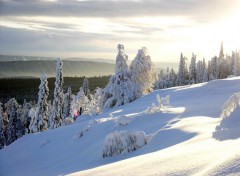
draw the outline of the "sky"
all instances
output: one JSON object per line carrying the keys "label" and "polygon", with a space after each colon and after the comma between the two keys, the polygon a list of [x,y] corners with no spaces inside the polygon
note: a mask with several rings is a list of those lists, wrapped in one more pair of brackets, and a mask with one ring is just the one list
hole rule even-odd
{"label": "sky", "polygon": [[178,62],[181,51],[187,58],[191,58],[192,53],[196,54],[198,59],[206,58],[206,60],[210,59],[214,56],[219,54],[221,42],[223,42],[224,48],[224,52],[231,54],[232,50],[240,49],[240,4],[239,0],[133,0],[30,0],[0,0],[0,54],[15,55],[44,56],[66,58],[74,57],[87,58],[94,58],[115,59],[117,52],[117,44],[123,44],[130,60],[134,59],[138,50],[143,47],[147,47],[152,60],[156,62]]}

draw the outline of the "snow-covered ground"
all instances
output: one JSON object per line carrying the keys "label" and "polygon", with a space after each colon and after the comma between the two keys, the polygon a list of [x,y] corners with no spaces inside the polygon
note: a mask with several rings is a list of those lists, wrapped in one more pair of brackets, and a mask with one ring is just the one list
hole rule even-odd
{"label": "snow-covered ground", "polygon": [[[75,124],[40,133],[27,135],[19,139],[9,146],[0,151],[0,175],[6,176],[29,175],[96,175],[101,176],[124,175],[128,176],[135,175],[210,175],[240,175],[240,126],[233,125],[240,122],[240,112],[238,108],[230,115],[231,119],[222,121],[219,117],[222,111],[221,108],[231,95],[240,91],[240,77],[221,80],[217,80],[205,83],[162,90],[158,90],[127,105],[109,110],[96,117],[83,116],[78,118]],[[147,108],[152,106],[152,103],[158,104],[156,97],[157,93],[162,97],[170,95],[170,105],[160,112],[152,113],[146,113]],[[119,150],[111,157],[107,156],[103,157],[103,151],[108,150],[112,143],[120,143],[123,147],[129,143],[129,138],[136,140],[130,140],[135,147],[125,150]],[[117,136],[117,140],[110,141]]]}

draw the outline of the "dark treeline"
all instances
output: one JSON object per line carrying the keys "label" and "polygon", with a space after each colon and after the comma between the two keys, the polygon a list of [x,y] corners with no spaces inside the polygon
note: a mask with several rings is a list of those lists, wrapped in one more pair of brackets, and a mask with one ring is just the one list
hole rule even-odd
{"label": "dark treeline", "polygon": [[[4,78],[0,79],[0,102],[5,103],[10,99],[14,97],[21,105],[23,102],[25,98],[27,102],[32,101],[38,102],[37,101],[39,88],[40,80],[39,78]],[[68,87],[71,87],[72,91],[73,94],[77,94],[79,90],[79,89],[82,85],[84,78],[85,77],[64,77],[64,86],[63,88],[65,93],[67,91]],[[103,88],[107,85],[110,76],[100,76],[96,77],[90,77],[88,78],[89,82],[89,88],[92,93],[96,88],[97,87]],[[55,78],[48,78],[48,84],[50,93],[49,98],[51,101],[53,98],[53,92],[54,88]]]}

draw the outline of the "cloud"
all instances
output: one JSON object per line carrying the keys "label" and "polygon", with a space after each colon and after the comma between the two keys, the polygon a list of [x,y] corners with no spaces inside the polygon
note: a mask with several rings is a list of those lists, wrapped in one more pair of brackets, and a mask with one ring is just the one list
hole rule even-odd
{"label": "cloud", "polygon": [[51,1],[37,0],[23,0],[19,1],[13,0],[5,0],[0,2],[0,16],[60,16],[64,17],[68,16],[81,17],[105,17],[109,18],[126,17],[158,16],[188,16],[195,19],[200,21],[221,18],[224,15],[231,12],[238,0],[232,0],[230,4],[227,0],[203,0],[199,1],[191,0],[162,0],[122,1],[109,1],[105,0],[99,1],[88,1],[66,0]]}

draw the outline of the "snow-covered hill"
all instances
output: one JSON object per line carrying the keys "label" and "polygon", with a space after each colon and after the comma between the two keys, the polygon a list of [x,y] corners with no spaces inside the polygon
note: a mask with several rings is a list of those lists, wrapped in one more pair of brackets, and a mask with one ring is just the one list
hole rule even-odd
{"label": "snow-covered hill", "polygon": [[[6,176],[29,175],[101,175],[105,176],[120,175],[199,175],[240,175],[240,127],[228,124],[236,123],[236,117],[232,122],[228,119],[227,123],[231,128],[222,130],[215,127],[220,125],[225,126],[219,117],[221,113],[221,108],[229,97],[233,94],[240,91],[240,77],[221,80],[217,80],[205,83],[162,90],[158,90],[127,105],[112,109],[105,112],[98,116],[93,117],[85,116],[80,116],[74,124],[41,133],[27,135],[14,142],[14,143],[0,151],[0,175]],[[120,135],[119,139],[124,140],[128,134],[136,134],[136,150],[131,152],[123,151],[122,154],[103,158],[103,151],[108,143],[109,137]],[[170,94],[170,106],[167,106],[162,112],[150,113],[146,113],[146,109],[152,106],[152,103],[158,104],[156,97],[158,93],[162,98]],[[234,113],[233,116],[239,116],[239,122],[240,118],[239,113]],[[145,142],[140,142],[143,137]]]}

